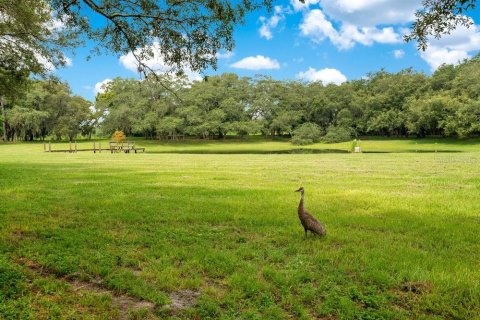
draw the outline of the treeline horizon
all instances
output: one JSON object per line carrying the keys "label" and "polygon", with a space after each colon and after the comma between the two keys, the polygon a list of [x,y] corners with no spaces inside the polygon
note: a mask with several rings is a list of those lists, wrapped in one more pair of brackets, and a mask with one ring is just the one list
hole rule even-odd
{"label": "treeline horizon", "polygon": [[349,81],[339,85],[310,82],[275,80],[267,76],[243,77],[230,73],[207,77],[202,81],[188,82],[185,77],[161,76],[160,81],[152,76],[142,80],[117,78],[104,86],[104,92],[97,95],[93,109],[90,102],[73,94],[66,83],[44,80],[31,80],[24,92],[6,103],[4,115],[5,138],[12,141],[42,139],[48,136],[58,139],[65,137],[71,140],[80,135],[91,137],[95,132],[99,135],[108,136],[120,129],[128,136],[141,136],[148,139],[175,138],[186,136],[202,138],[221,138],[232,134],[242,137],[261,134],[267,136],[290,136],[295,144],[306,144],[319,141],[332,142],[346,141],[359,136],[412,137],[440,136],[465,138],[480,136],[480,55],[457,65],[442,65],[430,76],[409,68],[396,73],[391,73],[381,70],[361,79]]}

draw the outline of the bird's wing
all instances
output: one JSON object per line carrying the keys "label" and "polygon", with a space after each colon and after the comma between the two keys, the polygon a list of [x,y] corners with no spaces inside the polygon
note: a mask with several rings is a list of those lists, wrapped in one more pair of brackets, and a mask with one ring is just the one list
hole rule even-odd
{"label": "bird's wing", "polygon": [[312,215],[308,212],[304,211],[305,217],[305,222],[308,227],[314,230],[317,230],[324,229],[323,225]]}

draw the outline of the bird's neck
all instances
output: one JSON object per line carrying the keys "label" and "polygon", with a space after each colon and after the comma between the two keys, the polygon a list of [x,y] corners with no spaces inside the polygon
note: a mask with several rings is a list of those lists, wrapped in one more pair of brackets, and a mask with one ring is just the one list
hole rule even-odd
{"label": "bird's neck", "polygon": [[298,214],[303,213],[304,209],[304,195],[302,191],[301,195],[300,204],[299,202],[298,211],[300,213]]}

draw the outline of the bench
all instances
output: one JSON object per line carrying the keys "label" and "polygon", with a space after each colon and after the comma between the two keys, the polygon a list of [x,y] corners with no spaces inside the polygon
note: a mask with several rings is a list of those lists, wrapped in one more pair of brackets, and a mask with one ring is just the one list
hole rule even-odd
{"label": "bench", "polygon": [[135,147],[134,143],[126,141],[124,142],[115,142],[111,141],[109,144],[111,153],[118,152],[131,153],[129,152],[134,151],[136,153],[139,151],[145,152],[145,148],[141,148]]}

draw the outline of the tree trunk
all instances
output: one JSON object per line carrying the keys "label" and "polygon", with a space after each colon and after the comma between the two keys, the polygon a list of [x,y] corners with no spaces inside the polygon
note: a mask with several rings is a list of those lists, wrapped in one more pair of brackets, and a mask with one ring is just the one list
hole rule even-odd
{"label": "tree trunk", "polygon": [[1,112],[3,119],[3,134],[2,139],[5,143],[7,140],[6,123],[6,119],[4,106],[3,97],[0,97],[0,106]]}

